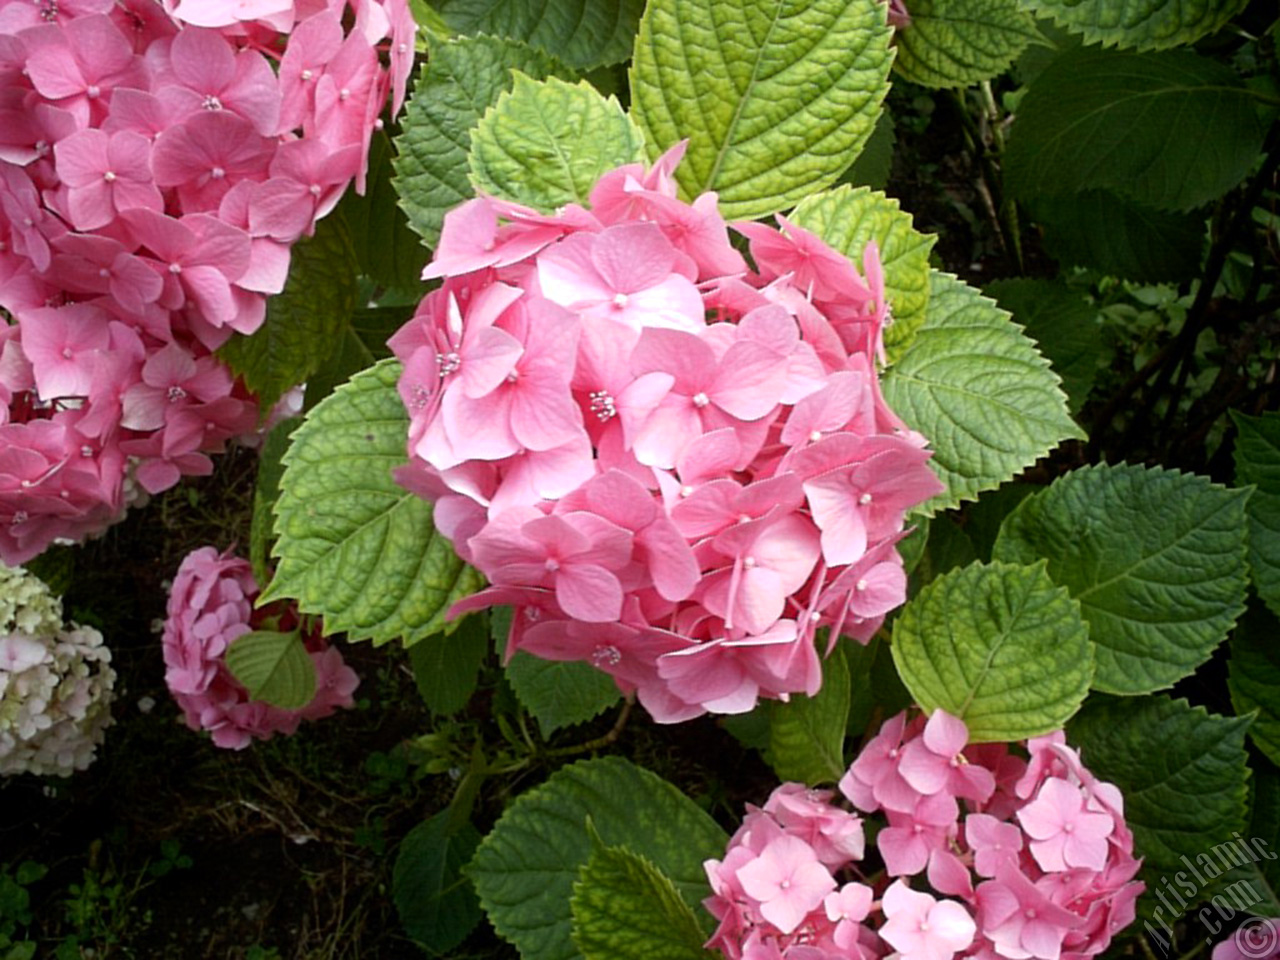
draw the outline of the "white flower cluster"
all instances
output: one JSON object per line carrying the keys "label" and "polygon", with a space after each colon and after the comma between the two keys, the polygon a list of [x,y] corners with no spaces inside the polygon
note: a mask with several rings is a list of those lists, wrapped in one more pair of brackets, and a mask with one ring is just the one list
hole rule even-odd
{"label": "white flower cluster", "polygon": [[0,565],[0,775],[23,773],[66,775],[89,766],[111,720],[110,709],[115,673],[110,664],[111,654],[98,630],[73,624],[63,627],[61,601],[51,594],[47,585],[26,570]]}

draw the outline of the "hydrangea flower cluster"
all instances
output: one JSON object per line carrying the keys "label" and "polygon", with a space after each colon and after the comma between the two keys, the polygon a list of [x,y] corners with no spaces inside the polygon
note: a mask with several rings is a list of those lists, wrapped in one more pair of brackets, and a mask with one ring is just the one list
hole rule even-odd
{"label": "hydrangea flower cluster", "polygon": [[66,776],[90,765],[111,721],[110,708],[115,675],[110,665],[111,655],[99,631],[73,623],[64,627],[60,599],[54,596],[45,583],[26,570],[0,565],[0,775],[23,773]]}
{"label": "hydrangea flower cluster", "polygon": [[[120,517],[137,485],[152,494],[212,467],[207,455],[255,425],[256,403],[211,352],[236,332],[250,334],[264,321],[266,296],[283,290],[292,244],[334,206],[350,180],[362,186],[368,143],[389,93],[398,110],[413,57],[413,24],[405,0],[334,0],[295,6],[292,0],[183,0],[175,6],[148,0],[0,0],[0,311],[17,323],[0,325],[0,560],[24,563],[56,539],[77,541]],[[389,67],[383,65],[379,47],[389,48]]]}
{"label": "hydrangea flower cluster", "polygon": [[590,209],[571,204],[553,216],[485,196],[451,211],[425,278],[443,280],[389,343],[404,366],[398,389],[410,413],[409,466],[398,474],[403,485],[435,501],[435,523],[492,586],[455,606],[453,614],[501,603],[516,607],[507,652],[587,662],[608,673],[662,722],[750,710],[758,699],[818,690],[822,670],[813,639],[819,625],[866,641],[905,595],[905,577],[896,549],[907,511],[942,488],[928,465],[924,438],[906,428],[880,397],[877,369],[888,311],[877,249],[868,244],[862,271],[812,234],[779,217],[780,229],[753,222],[732,225],[749,243],[754,269],[732,245],[712,192],[682,203],[672,175],[685,147],[681,143],[650,168],[631,164],[605,174],[590,193]]}
{"label": "hydrangea flower cluster", "polygon": [[245,749],[253,739],[268,739],[277,734],[293,735],[302,721],[317,720],[354,705],[353,694],[360,681],[336,648],[329,647],[316,631],[303,637],[316,672],[316,692],[311,702],[299,710],[286,710],[253,700],[225,665],[225,654],[232,641],[254,629],[260,629],[267,618],[275,618],[277,627],[286,630],[296,627],[296,614],[288,608],[269,607],[254,611],[253,601],[260,591],[247,560],[205,546],[185,556],[171,589],[163,635],[163,650],[167,683],[191,730],[208,730],[217,747]]}
{"label": "hydrangea flower cluster", "polygon": [[[813,791],[793,782],[776,789],[763,809],[751,808],[723,858],[704,864],[714,893],[705,903],[720,925],[708,944],[731,958],[753,960],[868,960],[893,954],[905,960],[949,960],[953,957],[1017,960],[1083,960],[1105,951],[1115,934],[1133,921],[1142,883],[1133,879],[1139,867],[1118,788],[1093,777],[1059,731],[1024,742],[1017,751],[1004,744],[967,745],[968,732],[961,721],[938,709],[928,720],[896,715],[866,744],[839,784],[840,793],[862,814],[882,813],[887,823],[875,835],[885,877],[872,885],[856,867],[864,855],[864,822],[858,815],[833,803],[833,791]],[[911,885],[912,877],[926,879],[932,893]]]}

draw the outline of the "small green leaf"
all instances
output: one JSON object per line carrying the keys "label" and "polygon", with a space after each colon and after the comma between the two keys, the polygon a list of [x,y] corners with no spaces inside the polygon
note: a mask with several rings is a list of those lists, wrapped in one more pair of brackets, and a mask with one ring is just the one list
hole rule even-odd
{"label": "small green leaf", "polygon": [[454,602],[482,587],[480,575],[460,561],[448,540],[436,532],[431,521],[432,506],[397,485],[391,471],[406,462],[408,416],[395,388],[401,366],[390,359],[362,372],[312,410],[292,438],[276,508],[276,543],[273,554],[280,559],[274,578],[258,601],[262,604],[284,597],[296,598],[301,612],[323,615],[326,633],[347,632],[349,640],[371,639],[378,644],[400,637],[406,646],[447,628],[443,615]]}
{"label": "small green leaf", "polygon": [[519,701],[537,720],[543,737],[549,736],[558,729],[588,721],[619,701],[621,695],[612,677],[588,664],[579,662],[559,662],[540,659],[518,651],[506,668],[507,677]]}
{"label": "small green leaf", "polygon": [[472,183],[490,194],[549,211],[571,202],[585,205],[592,187],[602,174],[618,166],[644,159],[643,136],[614,97],[604,98],[586,80],[573,85],[554,77],[539,82],[516,72],[512,91],[502,93],[472,132],[469,159]]}
{"label": "small green leaf", "polygon": [[224,660],[235,679],[245,687],[253,701],[260,701],[285,710],[296,710],[306,706],[314,698],[316,687],[316,670],[298,632],[253,631],[236,638],[227,649]]}
{"label": "small green leaf", "polygon": [[1248,0],[1022,0],[1023,5],[1038,14],[1052,18],[1056,23],[1082,36],[1087,43],[1135,48],[1141,50],[1188,46],[1219,29],[1245,8]]}
{"label": "small green leaf", "polygon": [[481,837],[475,827],[468,822],[455,832],[450,832],[449,813],[446,809],[413,828],[401,842],[392,874],[392,894],[402,926],[410,937],[433,952],[444,953],[458,947],[480,920],[482,915],[475,893],[462,871],[478,847]]}
{"label": "small green leaf", "polygon": [[1253,767],[1251,780],[1250,825],[1246,837],[1258,858],[1237,867],[1220,880],[1224,896],[1230,896],[1230,886],[1243,879],[1248,885],[1247,911],[1257,916],[1274,918],[1280,915],[1280,858],[1273,859],[1280,840],[1280,771],[1264,762]]}
{"label": "small green leaf", "polygon": [[648,860],[623,847],[608,847],[596,841],[572,888],[572,940],[586,960],[708,960],[710,954],[701,947],[706,938],[691,907],[681,897],[670,880]]}
{"label": "small green leaf", "polygon": [[1050,580],[1042,564],[1032,567],[976,563],[937,578],[904,607],[893,625],[892,656],[907,689],[925,710],[943,709],[967,723],[971,742],[1022,740],[1058,729],[1076,712],[1088,692],[1093,670],[1093,653],[1077,604]]}
{"label": "small green leaf", "polygon": [[372,136],[369,151],[366,189],[363,197],[351,189],[342,199],[337,210],[349,228],[352,245],[361,272],[383,287],[417,289],[428,254],[409,226],[405,213],[398,205],[398,195],[392,183],[394,150],[386,132],[377,129]]}
{"label": "small green leaf", "polygon": [[850,706],[850,676],[842,644],[838,644],[823,665],[822,686],[814,697],[794,693],[787,702],[775,702],[770,709],[770,761],[780,780],[801,781],[811,785],[838,781],[846,769],[843,751]]}
{"label": "small green leaf", "polygon": [[1015,321],[1023,325],[1027,335],[1034,339],[1061,379],[1071,412],[1078,412],[1092,389],[1102,354],[1101,328],[1096,311],[1079,292],[1058,281],[1018,278],[994,282],[986,286],[985,292],[996,299],[1002,307],[1011,311]]}
{"label": "small green leaf", "polygon": [[838,179],[837,185],[866,186],[874,190],[882,191],[885,187],[891,172],[894,148],[897,140],[895,121],[886,104],[879,117],[868,140],[853,163]]}
{"label": "small green leaf", "polygon": [[1032,216],[1043,226],[1045,250],[1063,266],[1083,266],[1114,276],[1149,283],[1178,280],[1198,272],[1206,229],[1204,216],[1194,213],[1175,213],[1149,208],[1111,191],[1091,189],[1079,193],[1036,197],[1028,202]]}
{"label": "small green leaf", "polygon": [[1029,44],[1040,38],[1031,17],[1020,9],[1018,0],[912,0],[909,6],[910,24],[896,33],[897,57],[894,68],[908,81],[932,88],[957,88],[991,79],[1004,72]]}
{"label": "small green leaf", "polygon": [[322,365],[348,323],[356,303],[356,259],[347,228],[340,216],[332,215],[320,221],[314,236],[303,238],[293,246],[289,273],[283,292],[267,299],[267,316],[262,326],[252,336],[233,336],[217,353],[244,380],[246,386],[258,396],[264,414],[289,389],[303,382]]}
{"label": "small green leaf", "polygon": [[[1181,856],[1201,866],[1215,862],[1216,845],[1232,841],[1232,832],[1243,830],[1247,821],[1246,800],[1247,758],[1243,741],[1250,719],[1209,715],[1203,708],[1162,696],[1134,698],[1093,697],[1067,730],[1068,741],[1080,749],[1081,759],[1096,776],[1119,786],[1125,797],[1125,819],[1135,837],[1135,855],[1145,858],[1145,865],[1152,874],[1186,869]],[[1218,862],[1218,873],[1227,868]]]}
{"label": "small green leaf", "polygon": [[1260,596],[1272,611],[1280,615],[1280,414],[1266,414],[1260,417],[1250,417],[1232,410],[1231,415],[1238,431],[1234,451],[1237,484],[1243,486],[1251,485],[1255,487],[1246,504],[1248,523],[1248,558],[1253,581]]}
{"label": "small green leaf", "polygon": [[953,569],[966,566],[978,558],[973,544],[965,530],[958,525],[950,514],[944,514],[934,518],[929,525],[927,543],[919,564],[911,574],[912,582],[922,586]]}
{"label": "small green leaf", "polygon": [[689,906],[697,908],[710,891],[702,864],[708,858],[723,856],[729,838],[704,811],[669,783],[622,758],[612,756],[575,763],[556,772],[544,784],[519,796],[511,803],[478,850],[468,870],[496,932],[517,946],[524,960],[568,960],[582,956],[571,940],[571,899],[573,883],[593,850],[587,827],[588,817],[605,845],[622,846],[650,861],[669,879]]}
{"label": "small green leaf", "polygon": [[717,190],[725,218],[757,218],[792,206],[808,194],[831,185],[856,157],[870,137],[887,90],[891,56],[884,4],[845,0],[650,0],[639,29],[631,75],[632,111],[646,138],[651,159],[684,137],[690,144],[676,176],[686,197]]}
{"label": "small green leaf", "polygon": [[898,201],[865,187],[855,188],[845,186],[808,197],[798,205],[789,219],[797,225],[816,234],[834,248],[848,256],[861,272],[864,248],[869,241],[877,243],[884,272],[886,294],[890,304],[893,320],[883,334],[890,360],[896,359],[924,322],[930,289],[929,255],[937,237],[916,232],[911,215],[900,210]]}
{"label": "small green leaf", "polygon": [[408,653],[416,685],[428,709],[437,716],[456,713],[467,704],[476,688],[479,671],[490,648],[487,615],[474,613],[467,616],[450,636],[436,635],[410,647]]}
{"label": "small green leaf", "polygon": [[1232,703],[1239,715],[1258,711],[1250,728],[1250,735],[1257,747],[1275,763],[1280,766],[1280,644],[1276,641],[1280,633],[1280,624],[1274,615],[1262,608],[1250,608],[1242,618],[1229,642],[1230,656],[1228,682]]}
{"label": "small green leaf", "polygon": [[396,141],[395,186],[411,227],[432,247],[438,242],[445,213],[473,196],[467,166],[472,130],[500,94],[513,88],[512,69],[540,79],[557,70],[554,59],[515,40],[480,36],[461,38],[432,46],[431,57],[416,83],[414,94],[406,108],[402,132]]}
{"label": "small green leaf", "polygon": [[953,276],[933,272],[926,322],[882,380],[884,398],[903,420],[926,437],[935,453],[931,464],[948,489],[925,505],[924,513],[931,514],[977,497],[983,491],[993,489],[1050,451],[1062,439],[1084,437],[1079,427],[1071,420],[1058,379],[1030,339],[994,303]]}
{"label": "small green leaf", "polygon": [[1208,659],[1245,608],[1246,583],[1244,512],[1247,493],[1212,484],[1207,478],[1133,465],[1100,465],[1067,473],[1042,492],[1027,498],[1007,517],[993,551],[994,559],[1027,564],[1046,558],[1050,577],[1079,601],[1098,654],[1094,688],[1116,694],[1143,694],[1169,686]]}
{"label": "small green leaf", "polygon": [[1005,156],[1005,178],[1009,193],[1024,199],[1096,189],[1111,190],[1158,209],[1190,210],[1220,196],[1245,178],[1262,148],[1264,131],[1249,90],[1230,67],[1183,50],[1141,54],[1087,48],[1063,53],[1033,83],[1021,103]]}
{"label": "small green leaf", "polygon": [[644,7],[643,0],[436,0],[436,5],[447,24],[459,34],[488,34],[517,39],[544,50],[575,69],[588,70],[626,60],[630,55],[637,24]]}

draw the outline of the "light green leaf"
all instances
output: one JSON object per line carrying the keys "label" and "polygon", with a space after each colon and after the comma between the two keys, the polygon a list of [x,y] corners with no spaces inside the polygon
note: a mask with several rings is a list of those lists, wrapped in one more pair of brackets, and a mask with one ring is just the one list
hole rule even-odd
{"label": "light green leaf", "polygon": [[1079,292],[1058,281],[1023,278],[1015,278],[988,284],[984,291],[1013,313],[1014,320],[1024,326],[1025,333],[1035,341],[1061,379],[1072,413],[1078,412],[1092,389],[1102,354],[1101,328],[1096,310]]}
{"label": "light green leaf", "polygon": [[1184,50],[1141,54],[1088,48],[1064,53],[1037,78],[1022,101],[1010,136],[1005,161],[1006,185],[1011,194],[1024,199],[1095,189],[1113,190],[1139,203],[1166,210],[1188,210],[1213,200],[1241,181],[1248,173],[1262,147],[1264,131],[1249,91],[1231,68]]}
{"label": "light green leaf", "polygon": [[347,632],[349,640],[370,639],[381,644],[398,637],[408,646],[445,628],[444,614],[453,602],[481,588],[481,576],[459,560],[450,543],[433,529],[430,505],[402,488],[393,479],[391,470],[405,463],[408,416],[395,388],[401,366],[388,359],[359,374],[312,410],[294,435],[276,507],[278,539],[273,552],[279,559],[275,577],[258,601],[262,604],[288,596],[297,600],[301,612],[323,615],[325,633]]}
{"label": "light green leaf", "polygon": [[1245,613],[1229,641],[1230,655],[1228,681],[1232,704],[1240,715],[1258,711],[1249,732],[1255,744],[1276,764],[1280,766],[1280,644],[1276,641],[1280,633],[1280,625],[1274,615],[1262,608],[1251,608]]}
{"label": "light green leaf", "polygon": [[246,386],[258,396],[264,413],[289,389],[303,382],[323,364],[349,322],[356,305],[356,259],[347,228],[340,216],[332,215],[320,221],[313,237],[305,237],[293,246],[289,273],[283,292],[267,299],[267,316],[262,326],[251,336],[234,335],[217,353],[243,379]]}
{"label": "light green leaf", "polygon": [[234,677],[248,692],[251,700],[266,703],[284,710],[296,710],[306,706],[314,696],[316,688],[316,670],[298,632],[252,631],[234,640],[226,650],[225,662]]}
{"label": "light green leaf", "polygon": [[645,858],[622,847],[607,847],[597,841],[579,872],[571,901],[573,942],[586,960],[709,960],[710,954],[701,946],[707,938],[690,906],[682,899],[669,878]]}
{"label": "light green leaf", "polygon": [[644,0],[436,0],[436,5],[447,24],[460,34],[490,34],[520,40],[546,51],[571,67],[588,70],[626,60],[630,55],[637,24],[644,7]]}
{"label": "light green leaf", "polygon": [[669,783],[617,756],[578,762],[555,773],[542,785],[519,796],[507,809],[481,845],[468,870],[496,932],[517,946],[524,960],[568,960],[582,956],[571,940],[571,894],[579,869],[591,856],[592,842],[586,826],[588,817],[604,844],[622,846],[652,862],[674,885],[687,904],[696,908],[709,892],[702,861],[723,856],[729,838],[706,813]]}
{"label": "light green leaf", "polygon": [[1134,48],[1141,50],[1187,46],[1219,29],[1245,8],[1248,0],[1021,0],[1023,6],[1082,36],[1087,43]]}
{"label": "light green leaf", "polygon": [[1203,708],[1159,695],[1137,698],[1094,697],[1068,727],[1067,741],[1079,748],[1082,761],[1099,779],[1116,784],[1125,796],[1125,821],[1134,833],[1135,855],[1145,858],[1149,873],[1185,870],[1181,856],[1204,867],[1202,857],[1216,863],[1218,873],[1226,868],[1215,856],[1219,846],[1232,840],[1231,832],[1245,829],[1247,765],[1244,738],[1250,719],[1209,715]]}
{"label": "light green leaf", "polygon": [[993,489],[1050,451],[1060,440],[1084,437],[1079,427],[1071,420],[1058,378],[1030,339],[993,302],[954,277],[934,272],[925,324],[881,382],[885,399],[904,421],[927,438],[935,454],[931,464],[946,485],[946,491],[928,502],[922,512],[930,514],[976,498],[981,491]]}
{"label": "light green leaf", "polygon": [[1231,415],[1237,429],[1234,453],[1237,485],[1255,487],[1246,504],[1248,522],[1249,564],[1254,584],[1260,596],[1272,611],[1280,615],[1280,414],[1265,414],[1260,417],[1250,417],[1232,410]]}
{"label": "light green leaf", "polygon": [[1050,580],[1043,566],[1023,567],[1000,563],[973,565],[939,576],[903,608],[894,624],[891,649],[899,674],[916,701],[929,712],[940,707],[967,723],[971,742],[1019,740],[1056,730],[1081,707],[1093,674],[1093,655],[1078,604]]}
{"label": "light green leaf", "polygon": [[414,827],[401,842],[392,874],[392,894],[402,926],[411,938],[435,953],[444,953],[458,947],[480,921],[482,914],[474,891],[462,872],[480,842],[480,833],[469,822],[454,832],[450,831],[450,811],[444,810]]}
{"label": "light green leaf", "polygon": [[993,551],[994,559],[1027,564],[1046,558],[1050,577],[1079,601],[1098,654],[1094,688],[1116,694],[1142,694],[1170,686],[1209,658],[1244,609],[1246,586],[1244,511],[1247,493],[1212,484],[1207,478],[1133,465],[1100,465],[1067,473],[1042,492],[1027,498],[1006,519]]}
{"label": "light green leaf", "polygon": [[789,219],[797,225],[818,235],[831,246],[849,257],[862,273],[864,247],[871,240],[877,244],[883,266],[886,292],[892,311],[893,323],[884,331],[884,341],[891,361],[897,358],[924,322],[930,287],[929,255],[937,237],[916,232],[911,215],[900,210],[898,201],[865,187],[854,188],[843,186],[807,198],[798,205]]}
{"label": "light green leaf", "polygon": [[488,619],[485,613],[472,613],[464,618],[451,636],[436,635],[414,645],[408,651],[416,686],[429,710],[436,715],[453,714],[465,707],[476,688],[479,671],[490,648]]}
{"label": "light green leaf", "polygon": [[473,196],[467,163],[473,128],[502,93],[513,88],[512,69],[540,79],[557,70],[554,59],[515,40],[478,35],[433,45],[430,59],[420,75],[405,111],[402,134],[396,139],[395,186],[411,227],[432,247],[438,242],[445,213]]}
{"label": "light green leaf", "polygon": [[801,781],[811,785],[839,780],[847,768],[843,753],[851,696],[850,676],[842,644],[838,644],[822,666],[822,686],[814,698],[794,693],[787,702],[777,702],[771,705],[769,759],[779,778],[785,781]]}
{"label": "light green leaf", "polygon": [[651,159],[684,137],[691,142],[676,177],[689,198],[709,190],[718,191],[721,212],[728,218],[755,218],[786,209],[814,191],[831,185],[855,158],[871,135],[887,89],[891,56],[885,4],[847,0],[650,0],[640,26],[631,74],[632,112],[645,135]]}
{"label": "light green leaf", "polygon": [[602,174],[618,166],[644,159],[643,136],[614,97],[604,98],[586,80],[573,85],[554,77],[539,82],[516,72],[512,91],[502,93],[472,132],[469,160],[472,183],[488,193],[547,211],[571,202],[585,205],[592,187]]}
{"label": "light green leaf", "polygon": [[409,225],[405,214],[398,204],[398,195],[392,183],[394,149],[385,131],[377,130],[372,137],[369,150],[366,192],[363,196],[349,189],[336,209],[347,225],[360,271],[379,285],[403,289],[416,289],[428,254]]}
{"label": "light green leaf", "polygon": [[926,87],[952,88],[965,86],[993,78],[1006,70],[1027,46],[1040,38],[1032,18],[1020,9],[1018,0],[912,0],[908,7],[911,23],[896,33],[897,60],[894,65],[903,78]]}
{"label": "light green leaf", "polygon": [[1032,216],[1043,225],[1045,250],[1063,266],[1083,266],[1114,276],[1149,283],[1180,280],[1198,272],[1206,229],[1204,216],[1194,213],[1174,213],[1140,205],[1112,191],[1091,189],[1079,193],[1035,197],[1028,203]]}
{"label": "light green leaf", "polygon": [[518,651],[506,668],[507,678],[521,704],[537,719],[542,735],[546,738],[558,729],[588,721],[619,701],[620,693],[612,677],[586,663],[548,661]]}

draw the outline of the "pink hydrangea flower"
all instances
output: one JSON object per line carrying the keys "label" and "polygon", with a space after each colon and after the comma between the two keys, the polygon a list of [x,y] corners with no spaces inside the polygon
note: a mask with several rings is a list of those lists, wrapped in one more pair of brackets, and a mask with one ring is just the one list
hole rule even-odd
{"label": "pink hydrangea flower", "polygon": [[[924,443],[887,408],[876,386],[882,327],[888,320],[877,251],[869,246],[860,269],[820,239],[795,226],[734,225],[752,244],[754,271],[733,247],[712,193],[686,203],[678,198],[673,172],[684,151],[678,144],[649,168],[634,163],[605,174],[590,193],[590,210],[574,204],[551,216],[481,195],[448,213],[428,278],[442,281],[389,343],[404,366],[399,389],[410,415],[406,483],[432,500],[458,551],[497,586],[455,607],[454,614],[513,599],[524,608],[554,597],[557,619],[618,624],[627,629],[626,660],[645,665],[644,679],[609,671],[661,721],[673,722],[706,712],[743,713],[761,698],[816,692],[822,680],[815,630],[845,628],[864,643],[905,596],[906,580],[895,550],[909,509],[941,490]],[[508,649],[528,638],[557,658],[594,649],[571,636],[559,642],[514,626]],[[613,530],[607,545],[584,531],[589,516],[598,530]]]}
{"label": "pink hydrangea flower", "polygon": [[295,733],[302,720],[317,720],[354,705],[353,694],[360,681],[335,648],[330,647],[317,635],[306,636],[308,654],[316,670],[316,691],[311,701],[301,709],[287,710],[252,700],[224,663],[226,651],[235,640],[257,627],[268,611],[253,611],[253,601],[259,591],[248,562],[227,552],[219,554],[213,547],[203,547],[189,554],[182,562],[171,588],[162,643],[168,685],[191,730],[208,730],[216,746],[241,750],[254,740]]}

